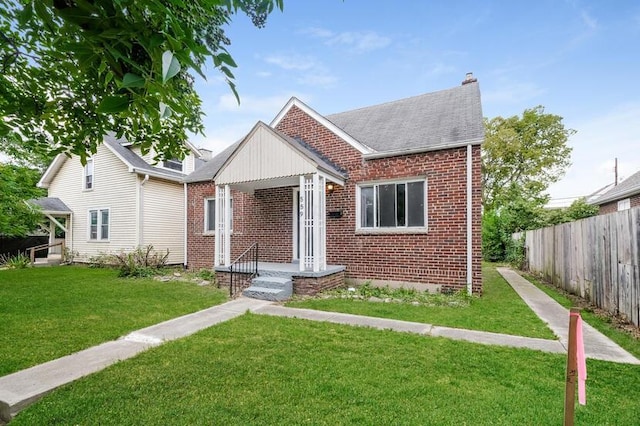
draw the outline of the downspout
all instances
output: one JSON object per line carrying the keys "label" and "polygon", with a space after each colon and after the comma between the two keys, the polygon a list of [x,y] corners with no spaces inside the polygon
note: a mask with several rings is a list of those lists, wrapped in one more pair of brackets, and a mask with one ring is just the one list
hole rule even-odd
{"label": "downspout", "polygon": [[185,269],[187,268],[188,260],[188,253],[187,240],[188,234],[187,230],[188,224],[187,226],[188,220],[187,221],[188,200],[187,187],[187,183],[184,183],[184,237],[183,235],[184,241],[184,262],[183,264]]}
{"label": "downspout", "polygon": [[472,230],[472,156],[472,146],[470,143],[467,147],[467,189],[466,193],[467,207],[466,205],[467,212],[466,217],[467,221],[466,226],[467,224],[467,291],[468,295],[472,295],[473,288],[472,287],[473,272],[472,267],[472,247],[473,249],[472,239],[473,235]]}

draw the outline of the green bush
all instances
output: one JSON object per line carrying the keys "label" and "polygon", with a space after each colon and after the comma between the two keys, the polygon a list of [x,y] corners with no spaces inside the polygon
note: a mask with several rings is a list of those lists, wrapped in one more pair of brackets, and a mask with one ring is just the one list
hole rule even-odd
{"label": "green bush", "polygon": [[22,253],[19,253],[13,256],[7,255],[0,255],[0,266],[10,269],[24,269],[31,266],[31,262],[30,257]]}
{"label": "green bush", "polygon": [[154,275],[160,269],[166,266],[169,254],[168,248],[166,253],[162,254],[154,250],[152,244],[144,247],[139,247],[131,252],[122,252],[110,256],[114,264],[120,271],[118,276],[125,277],[146,277]]}

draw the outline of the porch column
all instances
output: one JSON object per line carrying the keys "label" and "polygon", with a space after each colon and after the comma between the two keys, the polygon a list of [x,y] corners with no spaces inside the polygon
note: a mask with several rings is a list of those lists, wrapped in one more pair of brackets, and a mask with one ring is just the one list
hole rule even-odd
{"label": "porch column", "polygon": [[215,204],[215,236],[214,259],[214,266],[230,265],[230,214],[230,189],[228,185],[222,186],[216,185]]}
{"label": "porch column", "polygon": [[300,219],[301,227],[300,250],[300,271],[312,271],[317,272],[326,269],[326,230],[325,226],[326,220],[326,195],[324,190],[325,186],[325,178],[317,173],[310,176],[300,176]]}
{"label": "porch column", "polygon": [[300,231],[299,240],[299,271],[305,271],[306,269],[307,244],[306,239],[307,233],[306,228],[307,222],[306,218],[307,214],[305,209],[306,205],[305,201],[307,196],[306,185],[306,178],[302,174],[299,178],[299,233]]}
{"label": "porch column", "polygon": [[225,185],[224,192],[224,246],[225,250],[224,255],[224,259],[225,265],[231,265],[230,251],[231,245],[231,240],[230,242],[231,234],[231,198],[230,189],[229,185]]}
{"label": "porch column", "polygon": [[47,255],[48,256],[55,253],[54,252],[55,250],[51,245],[55,244],[55,238],[56,226],[54,222],[50,219],[49,222],[49,242],[50,247],[48,248]]}

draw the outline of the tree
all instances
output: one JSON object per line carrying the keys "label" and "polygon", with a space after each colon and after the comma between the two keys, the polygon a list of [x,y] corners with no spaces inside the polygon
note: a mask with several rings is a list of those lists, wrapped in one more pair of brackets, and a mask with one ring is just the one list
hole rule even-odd
{"label": "tree", "polygon": [[558,181],[564,174],[570,163],[571,148],[567,144],[567,140],[575,131],[564,127],[561,116],[544,113],[544,107],[538,106],[531,109],[526,109],[521,117],[515,116],[507,118],[497,117],[490,120],[485,119],[485,141],[482,148],[483,196],[483,206],[485,210],[494,210],[507,203],[516,196],[543,204],[547,201],[544,191],[553,183]]}
{"label": "tree", "polygon": [[23,236],[36,229],[42,218],[38,210],[27,204],[24,200],[31,198],[36,198],[45,195],[45,191],[35,187],[41,174],[39,170],[16,165],[0,163],[0,235],[10,237]]}
{"label": "tree", "polygon": [[240,11],[248,15],[256,26],[262,27],[275,7],[283,9],[282,0],[0,0],[0,138],[16,138],[27,149],[42,149],[79,155],[83,162],[88,154],[94,153],[106,134],[112,132],[140,146],[145,154],[152,146],[164,158],[183,157],[187,132],[198,133],[203,132],[201,102],[194,88],[192,71],[204,77],[203,67],[209,58],[224,75],[232,91],[237,95],[232,70],[236,65],[226,48],[230,42],[221,27],[230,23],[232,16]]}
{"label": "tree", "polygon": [[543,208],[549,198],[545,193],[549,185],[559,180],[564,174],[570,163],[571,148],[567,146],[567,140],[575,131],[564,127],[561,116],[545,113],[542,106],[524,110],[522,117],[514,116],[507,118],[497,117],[490,120],[485,119],[485,141],[482,148],[483,196],[483,221],[482,225],[483,247],[483,254],[486,260],[506,260],[516,250],[511,235],[516,232],[546,226],[548,217]]}

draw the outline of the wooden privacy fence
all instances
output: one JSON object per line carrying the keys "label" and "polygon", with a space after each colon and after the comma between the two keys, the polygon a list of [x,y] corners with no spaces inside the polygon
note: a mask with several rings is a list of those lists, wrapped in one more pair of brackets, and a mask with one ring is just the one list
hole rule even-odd
{"label": "wooden privacy fence", "polygon": [[[525,232],[525,260],[531,273],[540,275],[556,286],[590,301],[597,306],[640,326],[640,251],[639,247],[640,231],[640,207],[614,213],[593,217],[569,223]],[[513,238],[521,238],[522,233],[514,234]]]}

